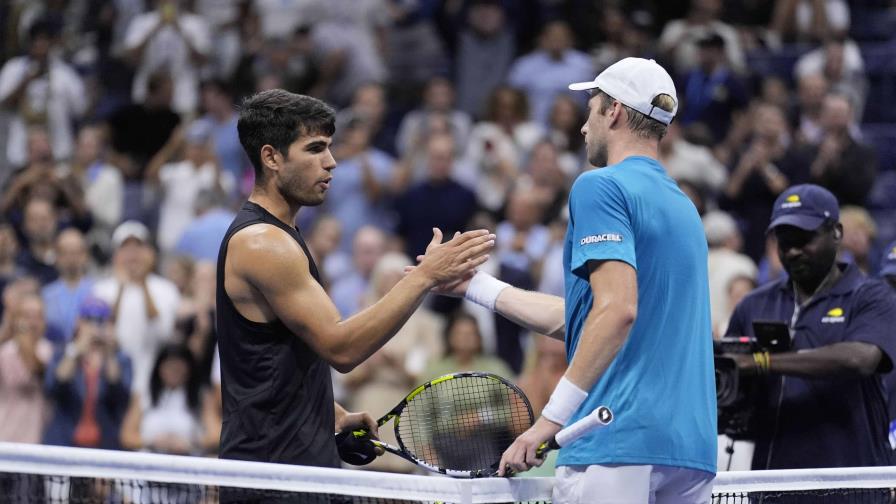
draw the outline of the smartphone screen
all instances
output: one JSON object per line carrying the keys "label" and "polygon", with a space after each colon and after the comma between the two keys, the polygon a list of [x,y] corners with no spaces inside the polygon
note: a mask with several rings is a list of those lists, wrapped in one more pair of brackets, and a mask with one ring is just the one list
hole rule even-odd
{"label": "smartphone screen", "polygon": [[773,321],[757,320],[752,322],[753,332],[760,347],[772,353],[781,352],[790,350],[791,342],[789,327],[787,323],[782,321]]}

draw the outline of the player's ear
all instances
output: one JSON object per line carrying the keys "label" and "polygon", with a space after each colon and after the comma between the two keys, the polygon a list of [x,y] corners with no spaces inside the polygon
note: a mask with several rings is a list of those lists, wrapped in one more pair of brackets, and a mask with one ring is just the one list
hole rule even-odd
{"label": "player's ear", "polygon": [[282,154],[275,148],[268,144],[266,144],[261,147],[260,155],[260,159],[263,166],[272,171],[278,171],[283,159]]}

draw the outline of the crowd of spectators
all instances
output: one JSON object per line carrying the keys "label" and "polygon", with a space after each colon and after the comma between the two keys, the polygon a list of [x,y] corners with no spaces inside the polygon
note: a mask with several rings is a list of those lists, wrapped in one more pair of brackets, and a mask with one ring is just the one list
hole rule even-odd
{"label": "crowd of spectators", "polygon": [[[13,0],[0,4],[0,388],[0,440],[192,454],[215,454],[220,417],[214,322],[215,260],[225,229],[253,186],[253,170],[237,138],[237,104],[255,91],[278,88],[319,97],[338,109],[333,151],[338,164],[325,205],[302,209],[297,222],[322,273],[322,281],[344,317],[358,312],[383,295],[425,248],[437,226],[447,235],[480,226],[497,234],[496,251],[483,269],[512,285],[561,295],[567,193],[573,181],[587,166],[581,132],[587,95],[568,91],[567,83],[588,80],[621,57],[654,57],[675,77],[681,107],[660,147],[661,162],[702,214],[710,251],[709,266],[714,336],[724,335],[734,306],[751,290],[785,276],[773,238],[766,231],[775,199],[789,186],[811,182],[828,188],[840,201],[844,234],[840,256],[866,275],[895,274],[896,201],[896,3],[884,0],[669,1],[608,0]],[[338,398],[351,407],[377,411],[432,374],[465,369],[489,370],[519,381],[539,411],[565,367],[562,344],[531,333],[474,305],[450,298],[431,298],[396,337],[368,361],[336,381]],[[408,470],[408,465],[383,458],[377,469]]]}

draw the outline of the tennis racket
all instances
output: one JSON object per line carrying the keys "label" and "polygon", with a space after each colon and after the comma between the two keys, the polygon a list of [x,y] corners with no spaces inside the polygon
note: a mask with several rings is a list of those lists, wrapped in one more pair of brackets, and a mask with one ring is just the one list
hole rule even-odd
{"label": "tennis racket", "polygon": [[[503,378],[494,374],[478,372],[460,372],[439,377],[416,388],[377,422],[380,427],[393,419],[397,447],[378,440],[369,439],[374,445],[434,472],[456,477],[476,478],[494,475],[503,453],[517,437],[533,424],[533,414],[529,401],[520,389]],[[364,428],[350,433],[356,438],[369,438],[370,433]]]}

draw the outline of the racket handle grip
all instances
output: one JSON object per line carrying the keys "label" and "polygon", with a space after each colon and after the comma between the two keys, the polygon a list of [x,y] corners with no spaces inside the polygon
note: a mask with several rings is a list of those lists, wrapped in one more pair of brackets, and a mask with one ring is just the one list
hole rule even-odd
{"label": "racket handle grip", "polygon": [[588,415],[579,420],[557,433],[555,438],[559,446],[565,446],[575,441],[594,430],[611,424],[615,416],[607,406],[600,406]]}
{"label": "racket handle grip", "polygon": [[558,449],[561,447],[557,442],[555,437],[552,437],[550,440],[543,443],[536,449],[536,458],[543,458],[549,451]]}

